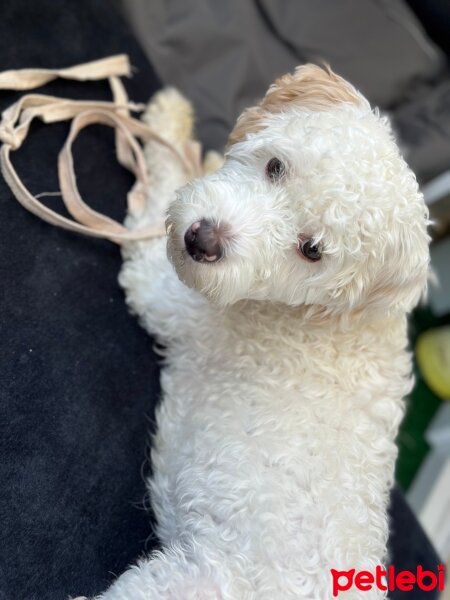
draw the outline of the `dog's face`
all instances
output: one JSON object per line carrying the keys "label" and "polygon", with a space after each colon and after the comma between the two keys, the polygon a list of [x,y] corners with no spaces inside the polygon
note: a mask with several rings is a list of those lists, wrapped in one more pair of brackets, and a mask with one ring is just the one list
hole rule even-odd
{"label": "dog's face", "polygon": [[417,303],[426,285],[428,260],[427,212],[414,176],[401,157],[386,119],[371,110],[367,101],[346,82],[331,72],[309,64],[275,82],[259,105],[244,112],[230,136],[230,144],[223,167],[214,174],[194,181],[181,190],[168,210],[168,253],[181,280],[217,303],[228,304],[243,299],[267,300],[292,305],[318,305],[328,312],[341,313],[351,310],[408,310]]}

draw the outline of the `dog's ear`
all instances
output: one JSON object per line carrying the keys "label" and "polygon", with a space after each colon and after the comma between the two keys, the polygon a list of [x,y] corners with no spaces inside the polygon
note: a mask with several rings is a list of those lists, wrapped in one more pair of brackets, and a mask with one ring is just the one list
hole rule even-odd
{"label": "dog's ear", "polygon": [[307,64],[296,68],[294,74],[286,74],[275,81],[270,87],[261,103],[261,107],[272,113],[281,111],[288,105],[294,104],[312,111],[327,110],[334,108],[337,104],[346,103],[358,105],[367,104],[367,102],[350,83],[333,72],[328,65],[320,66],[312,64]]}
{"label": "dog's ear", "polygon": [[244,141],[249,134],[255,133],[264,127],[264,121],[268,114],[261,108],[260,104],[256,105],[256,106],[245,109],[238,118],[234,127],[229,136],[226,146],[228,148],[236,143]]}
{"label": "dog's ear", "polygon": [[361,277],[362,281],[355,281],[360,293],[357,307],[365,312],[389,313],[410,312],[420,301],[425,296],[429,275],[429,244],[430,238],[427,232],[428,212],[422,201],[407,221],[404,215],[399,214],[393,223],[389,225],[385,233],[381,238],[376,254],[368,258]]}
{"label": "dog's ear", "polygon": [[257,132],[265,126],[265,121],[268,116],[278,113],[290,106],[296,106],[311,111],[329,110],[341,102],[370,107],[362,95],[358,93],[354,87],[341,77],[337,75],[326,65],[322,67],[312,64],[307,64],[297,67],[294,73],[283,75],[272,84],[264,97],[258,105],[247,109],[240,115],[234,128],[229,136],[228,145],[243,141],[248,134]]}

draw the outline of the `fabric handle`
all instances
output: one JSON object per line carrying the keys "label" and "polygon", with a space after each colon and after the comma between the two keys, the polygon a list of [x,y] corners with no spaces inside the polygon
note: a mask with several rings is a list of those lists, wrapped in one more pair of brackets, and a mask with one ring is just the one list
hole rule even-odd
{"label": "fabric handle", "polygon": [[[175,155],[188,175],[195,176],[201,173],[200,147],[196,142],[190,142],[184,149],[183,153],[144,123],[130,116],[130,111],[142,110],[143,106],[129,102],[125,89],[117,75],[130,75],[130,66],[127,55],[120,55],[60,70],[27,69],[0,73],[0,89],[31,89],[58,77],[81,80],[90,80],[108,77],[113,95],[113,102],[91,101],[82,101],[36,94],[25,95],[3,112],[0,127],[0,139],[3,143],[0,152],[0,165],[3,176],[17,200],[28,210],[47,222],[75,232],[95,237],[106,238],[118,244],[162,236],[166,233],[162,224],[135,230],[129,230],[115,220],[92,209],[82,199],[77,188],[72,152],[72,145],[80,131],[91,124],[101,124],[114,128],[116,133],[116,154],[118,162],[134,174],[136,181],[127,198],[128,209],[133,212],[143,210],[145,202],[145,192],[149,184],[143,150],[137,139],[144,141],[153,140],[169,149]],[[31,123],[35,117],[47,123],[72,119],[69,135],[58,157],[58,176],[63,202],[74,221],[59,214],[46,206],[26,188],[12,165],[10,153],[21,147],[28,134]]]}
{"label": "fabric handle", "polygon": [[106,58],[61,69],[28,69],[10,70],[0,73],[0,89],[9,90],[26,90],[33,89],[58,78],[73,80],[83,81],[104,79],[113,76],[131,76],[131,68],[128,56],[123,54],[107,57]]}

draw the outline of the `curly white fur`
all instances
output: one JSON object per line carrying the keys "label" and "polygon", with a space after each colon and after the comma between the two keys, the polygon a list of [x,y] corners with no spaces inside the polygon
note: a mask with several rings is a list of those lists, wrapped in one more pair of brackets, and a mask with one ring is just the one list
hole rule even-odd
{"label": "curly white fur", "polygon": [[[339,99],[317,109],[291,102],[266,113],[227,151],[225,163],[218,171],[190,183],[169,151],[150,142],[146,151],[152,182],[145,214],[129,216],[128,225],[135,228],[159,219],[168,206],[168,261],[165,240],[128,245],[120,279],[132,311],[164,347],[165,361],[161,376],[163,398],[157,413],[158,431],[152,443],[153,476],[148,483],[163,551],[144,559],[121,576],[100,598],[104,600],[325,600],[332,597],[330,569],[373,569],[385,561],[388,524],[386,511],[396,455],[395,437],[403,412],[403,398],[411,388],[411,361],[407,349],[406,314],[418,301],[426,285],[428,258],[427,213],[415,179],[400,155],[388,124],[359,94],[356,102]],[[157,94],[146,116],[151,125],[180,148],[192,136],[191,107],[172,89]],[[227,224],[231,232],[222,261],[212,264],[195,263],[186,253],[182,237],[190,224],[203,218]],[[323,245],[323,259],[314,263],[301,259],[296,249],[298,234],[311,236]],[[276,184],[265,175],[265,164],[274,155],[284,161],[288,173]],[[347,600],[382,598],[384,593],[376,589],[362,593],[352,589],[341,596]]]}

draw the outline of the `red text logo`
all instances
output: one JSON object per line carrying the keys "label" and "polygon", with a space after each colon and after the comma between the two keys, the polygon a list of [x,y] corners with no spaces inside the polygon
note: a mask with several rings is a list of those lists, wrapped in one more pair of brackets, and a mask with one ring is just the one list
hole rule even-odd
{"label": "red text logo", "polygon": [[444,589],[445,571],[445,565],[439,565],[436,571],[426,570],[419,564],[415,572],[406,570],[396,571],[395,566],[389,566],[387,569],[380,566],[376,567],[375,573],[368,571],[357,571],[353,569],[342,571],[331,569],[332,581],[332,588],[333,596],[337,597],[339,593],[347,591],[353,587],[361,591],[370,591],[374,586],[383,591],[393,591],[397,589],[401,591],[411,591],[415,586],[425,592],[433,590],[437,588],[440,592]]}

